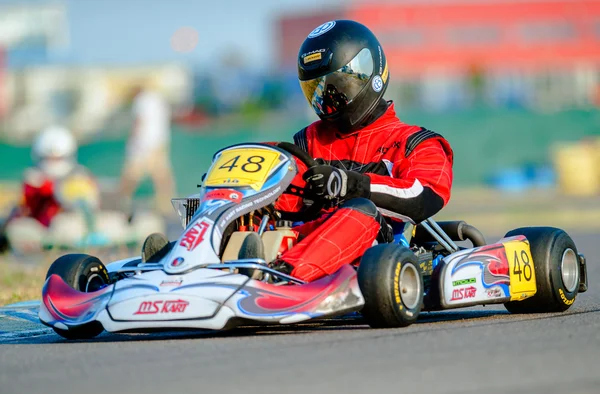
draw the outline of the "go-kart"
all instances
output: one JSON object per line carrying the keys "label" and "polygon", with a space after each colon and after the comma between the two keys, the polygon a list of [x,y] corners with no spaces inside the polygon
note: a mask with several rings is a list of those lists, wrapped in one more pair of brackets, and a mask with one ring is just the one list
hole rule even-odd
{"label": "go-kart", "polygon": [[[564,231],[554,228],[522,228],[511,231],[496,243],[488,244],[477,229],[461,221],[436,223],[432,218],[419,224],[407,223],[396,226],[395,242],[371,246],[362,257],[358,266],[345,265],[333,274],[309,283],[274,269],[268,264],[296,243],[296,235],[273,205],[283,192],[303,196],[307,202],[300,216],[313,217],[321,212],[324,205],[307,190],[290,184],[299,168],[294,157],[310,167],[317,163],[303,151],[290,143],[268,144],[247,143],[228,147],[216,153],[199,194],[172,201],[185,230],[173,243],[150,235],[140,256],[104,264],[92,255],[72,254],[59,257],[50,268],[43,288],[39,319],[63,337],[71,339],[91,338],[105,330],[111,332],[184,329],[224,330],[240,325],[287,324],[359,312],[371,327],[404,327],[416,322],[420,312],[487,304],[504,304],[509,311],[519,313],[564,311],[572,305],[577,295],[587,289],[586,263],[572,240]],[[458,246],[462,241],[471,241],[472,247]]]}

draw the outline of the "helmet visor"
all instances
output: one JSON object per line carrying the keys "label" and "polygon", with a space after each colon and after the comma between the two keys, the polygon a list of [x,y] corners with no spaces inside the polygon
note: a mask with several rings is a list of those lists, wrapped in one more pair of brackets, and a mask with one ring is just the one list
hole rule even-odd
{"label": "helmet visor", "polygon": [[331,73],[317,78],[300,82],[303,93],[317,115],[333,115],[347,106],[367,84],[373,72],[373,62],[370,50],[364,47],[349,63],[339,69]]}

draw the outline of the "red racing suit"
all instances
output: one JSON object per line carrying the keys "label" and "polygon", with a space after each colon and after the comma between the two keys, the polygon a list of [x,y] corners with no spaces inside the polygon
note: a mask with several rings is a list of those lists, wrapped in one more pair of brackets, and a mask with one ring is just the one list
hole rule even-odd
{"label": "red racing suit", "polygon": [[61,181],[67,180],[74,176],[84,177],[97,187],[97,183],[95,179],[85,167],[77,165],[70,173],[59,179],[53,179],[37,167],[32,167],[25,170],[22,186],[22,193],[20,203],[16,210],[14,216],[27,216],[35,219],[45,227],[49,227],[54,217],[59,213],[68,208],[63,206],[57,197],[58,188]]}
{"label": "red racing suit", "polygon": [[[437,213],[449,201],[453,176],[452,172],[453,154],[449,143],[440,135],[422,127],[409,125],[400,121],[396,115],[393,102],[383,103],[381,114],[374,122],[355,132],[347,135],[340,135],[324,121],[317,121],[294,135],[294,143],[305,150],[321,164],[327,164],[341,169],[360,172],[370,178],[370,193],[368,197],[387,220],[411,221],[417,223]],[[380,229],[380,220],[357,210],[343,207],[316,220],[295,228],[304,238],[280,257],[283,261],[293,267],[292,275],[307,281],[311,281],[335,272],[343,265],[356,262],[375,241]],[[297,211],[302,201],[294,196],[283,195],[275,206],[282,211]],[[306,167],[300,163],[300,173],[292,183],[298,186],[305,185],[300,175]]]}
{"label": "red racing suit", "polygon": [[21,215],[28,216],[37,220],[43,225],[48,227],[56,214],[60,212],[61,208],[59,203],[56,199],[54,193],[55,184],[52,179],[45,176],[43,172],[36,168],[30,168],[25,171],[25,175],[22,186]]}

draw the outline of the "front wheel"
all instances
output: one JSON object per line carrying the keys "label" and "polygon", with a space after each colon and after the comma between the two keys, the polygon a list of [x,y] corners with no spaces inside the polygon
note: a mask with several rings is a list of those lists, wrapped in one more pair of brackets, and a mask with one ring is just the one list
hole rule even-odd
{"label": "front wheel", "polygon": [[361,312],[369,325],[375,328],[384,328],[405,327],[415,322],[422,308],[424,291],[423,280],[417,257],[410,249],[394,244],[381,244],[368,249],[361,259],[358,271],[358,281],[361,292],[365,299],[365,304]]}
{"label": "front wheel", "polygon": [[574,242],[568,234],[561,229],[549,227],[527,227],[513,230],[507,233],[506,237],[524,235],[529,242],[534,265],[537,290],[535,295],[522,301],[513,301],[505,303],[505,307],[512,313],[528,313],[561,312],[567,310],[574,302],[579,290],[580,282],[580,270],[579,257]]}
{"label": "front wheel", "polygon": [[[70,286],[74,289],[83,292],[93,292],[101,289],[110,283],[109,275],[103,263],[96,257],[85,254],[68,254],[58,258],[50,267],[46,276],[47,279],[54,274],[59,276]],[[103,330],[102,324],[96,322],[92,322],[81,326],[71,328],[67,330],[52,327],[56,333],[61,336],[68,339],[88,339],[98,336]]]}

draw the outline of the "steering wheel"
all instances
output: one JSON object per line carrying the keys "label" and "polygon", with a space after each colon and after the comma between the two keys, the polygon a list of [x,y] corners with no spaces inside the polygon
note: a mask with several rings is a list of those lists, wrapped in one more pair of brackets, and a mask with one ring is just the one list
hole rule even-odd
{"label": "steering wheel", "polygon": [[[312,220],[319,216],[326,203],[324,199],[317,196],[308,189],[290,185],[284,193],[295,195],[312,201],[313,203],[306,208],[298,212],[282,212],[284,219],[294,221],[304,221],[304,222]],[[308,153],[296,145],[288,142],[279,142],[276,146],[297,158],[309,168],[319,165]]]}

